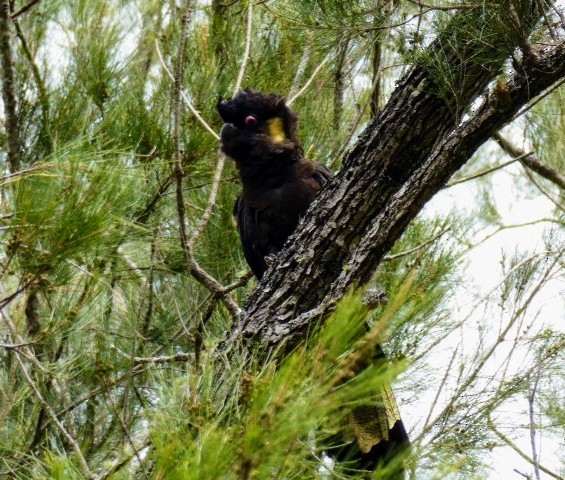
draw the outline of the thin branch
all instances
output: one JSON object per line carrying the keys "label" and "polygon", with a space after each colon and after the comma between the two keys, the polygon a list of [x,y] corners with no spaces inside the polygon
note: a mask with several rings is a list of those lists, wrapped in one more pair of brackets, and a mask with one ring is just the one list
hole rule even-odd
{"label": "thin branch", "polygon": [[24,342],[26,343],[8,344],[0,344],[0,348],[2,348],[8,350],[18,349],[35,345],[36,342]]}
{"label": "thin branch", "polygon": [[233,93],[234,97],[241,88],[241,86],[245,72],[249,58],[251,42],[252,21],[253,15],[253,4],[252,0],[248,0],[247,18],[247,22],[246,37],[244,54],[241,63],[240,68],[234,89]]}
{"label": "thin branch", "polygon": [[329,52],[319,65],[315,69],[310,77],[301,89],[292,97],[287,100],[286,104],[290,106],[294,101],[306,91],[314,79],[321,70],[329,60],[331,56]]}
{"label": "thin branch", "polygon": [[[423,9],[418,13],[402,21],[395,24],[387,24],[374,27],[353,28],[349,29],[356,34],[367,34],[384,30],[390,30],[409,24],[415,19],[421,17],[434,10],[436,8],[426,8],[428,9]],[[316,26],[318,30],[334,31],[344,32],[341,27],[336,26],[327,23],[323,24],[317,24]],[[311,24],[295,21],[293,25],[300,28],[307,29],[311,28]],[[264,8],[276,18],[277,14],[265,3],[263,3]],[[376,9],[372,8],[358,12],[361,14],[371,14]]]}
{"label": "thin branch", "polygon": [[440,238],[446,233],[452,229],[448,228],[435,236],[423,243],[409,250],[401,252],[391,255],[387,255],[383,257],[383,261],[392,261],[403,257],[408,256],[429,245],[433,243]]}
{"label": "thin branch", "polygon": [[[488,415],[488,423],[489,427],[505,444],[511,448],[521,457],[528,462],[533,465],[534,463],[533,459],[516,446],[517,445],[513,442],[505,435],[496,428],[492,419]],[[556,474],[542,465],[539,465],[539,469],[548,475],[557,480],[565,480],[564,478]]]}
{"label": "thin branch", "polygon": [[349,39],[346,35],[339,43],[337,49],[338,50],[333,77],[334,88],[333,89],[333,129],[339,132],[341,125],[344,107],[343,109],[346,75],[345,68],[347,64],[347,56],[349,45]]}
{"label": "thin branch", "polygon": [[529,388],[528,403],[530,439],[532,451],[532,455],[534,470],[535,475],[537,480],[540,480],[540,475],[539,460],[537,452],[536,441],[535,415],[534,408],[535,396],[540,376],[540,368],[538,364],[535,380],[532,387],[529,381]]}
{"label": "thin branch", "polygon": [[220,184],[225,163],[226,155],[220,151],[218,153],[218,158],[213,181],[206,208],[190,239],[189,244],[192,249],[197,242],[209,221],[213,212],[214,207],[215,207]]}
{"label": "thin branch", "polygon": [[559,16],[561,22],[561,26],[565,29],[565,14],[563,11],[563,9],[556,5],[556,1],[550,1],[550,4],[555,13]]}
{"label": "thin branch", "polygon": [[530,153],[526,153],[520,157],[513,159],[496,166],[486,169],[475,174],[470,175],[459,179],[449,183],[444,188],[449,188],[459,184],[479,178],[504,168],[534,153],[530,152]]}
{"label": "thin branch", "polygon": [[48,143],[49,151],[51,151],[53,142],[51,136],[49,135],[50,121],[50,107],[46,87],[38,66],[36,62],[26,39],[18,21],[12,17],[17,36],[20,41],[24,55],[30,66],[33,78],[35,82],[38,93],[38,99],[41,106],[42,114],[42,129],[43,138],[47,139]]}
{"label": "thin branch", "polygon": [[138,447],[133,446],[134,451],[125,456],[117,461],[109,468],[98,476],[96,480],[105,480],[118,471],[126,465],[143,450],[151,444],[151,440],[145,437]]}
{"label": "thin branch", "polygon": [[[113,410],[114,418],[117,419],[123,433],[126,438],[129,445],[132,449],[135,455],[141,464],[142,460],[132,438],[131,433],[122,416],[119,410],[115,400],[112,395],[108,395],[107,400],[110,405],[111,409]],[[124,397],[128,394],[124,392]]]}
{"label": "thin branch", "polygon": [[505,230],[526,227],[546,222],[551,223],[555,223],[561,226],[560,222],[552,218],[542,218],[535,220],[519,224],[505,225],[500,226],[493,232],[488,234],[480,240],[472,245],[467,251],[468,252],[474,249],[489,240],[496,235]]}
{"label": "thin branch", "polygon": [[538,104],[542,100],[550,95],[562,85],[565,84],[565,78],[561,78],[563,79],[558,80],[553,84],[529,102],[516,112],[512,118],[506,123],[510,123],[526,113]]}
{"label": "thin branch", "polygon": [[177,362],[186,362],[194,359],[194,353],[179,353],[174,355],[166,356],[146,357],[132,356],[123,351],[114,345],[112,348],[123,357],[129,360],[136,365],[150,365],[170,363]]}
{"label": "thin branch", "polygon": [[14,20],[27,11],[40,2],[42,0],[31,0],[21,8],[15,12],[11,13],[10,17],[13,21]]}
{"label": "thin branch", "polygon": [[460,4],[445,6],[436,6],[427,4],[418,0],[407,0],[411,3],[417,6],[422,9],[426,9],[429,11],[447,11],[467,9],[476,9],[482,6],[478,4],[476,5]]}
{"label": "thin branch", "polygon": [[448,364],[443,377],[438,388],[437,389],[435,397],[432,403],[423,427],[425,430],[428,426],[434,409],[437,404],[439,397],[442,392],[449,375],[452,371],[452,366],[456,356],[458,352],[458,347],[454,349],[451,359]]}
{"label": "thin branch", "polygon": [[38,279],[35,277],[30,279],[25,283],[21,285],[12,293],[6,297],[2,298],[0,301],[0,311],[13,301],[31,285]]}
{"label": "thin branch", "polygon": [[366,101],[362,107],[357,103],[358,108],[355,116],[348,129],[348,134],[347,138],[343,141],[341,146],[337,152],[338,153],[333,156],[332,160],[327,163],[328,168],[332,169],[337,162],[342,159],[345,153],[349,147],[351,141],[357,132],[357,129],[363,118],[365,113],[369,106],[369,105]]}
{"label": "thin branch", "polygon": [[[189,110],[203,127],[207,131],[217,140],[219,141],[220,139],[219,135],[213,130],[194,107],[191,102],[183,91],[181,90],[180,94],[183,101]],[[161,64],[163,68],[171,80],[174,82],[175,78],[167,66],[165,62],[162,54],[159,47],[157,39],[155,41],[155,45],[158,56]]]}
{"label": "thin branch", "polygon": [[492,136],[499,144],[503,150],[514,158],[514,160],[520,160],[523,165],[565,190],[565,176],[554,168],[542,162],[533,154],[526,154],[518,147],[498,132]]}
{"label": "thin branch", "polygon": [[[180,142],[181,126],[180,100],[184,73],[184,59],[186,44],[186,40],[190,15],[191,0],[186,0],[181,19],[181,23],[179,43],[179,48],[174,67],[173,86],[172,102],[173,104],[173,136],[174,148],[175,170],[175,175],[180,178],[184,175],[182,165],[182,159]],[[162,58],[159,51],[158,51],[160,58]]]}
{"label": "thin branch", "polygon": [[252,271],[248,270],[245,274],[241,276],[241,278],[228,285],[224,286],[224,291],[229,292],[238,288],[245,286],[254,275]]}
{"label": "thin branch", "polygon": [[557,208],[563,212],[565,212],[565,206],[560,203],[559,202],[559,201],[554,199],[536,179],[528,169],[524,169],[526,174],[530,180],[546,198],[552,202]]}
{"label": "thin branch", "polygon": [[8,154],[7,156],[10,173],[14,173],[20,170],[21,166],[21,144],[19,136],[19,124],[16,105],[14,65],[10,40],[10,9],[9,0],[0,0],[0,61],[2,69],[2,91],[5,115],[5,120],[7,135]]}
{"label": "thin branch", "polygon": [[306,39],[304,49],[301,58],[294,77],[293,83],[287,97],[291,98],[295,95],[298,90],[303,76],[309,61],[312,43],[312,36],[306,33]]}
{"label": "thin branch", "polygon": [[511,328],[527,309],[534,298],[545,283],[554,267],[558,264],[561,257],[565,252],[564,250],[555,255],[553,262],[547,268],[538,282],[532,289],[529,295],[514,313],[503,330],[498,337],[478,362],[476,366],[454,393],[449,402],[439,414],[430,423],[427,428],[423,428],[417,439],[420,439],[436,424],[453,408],[457,401],[474,382],[483,369],[485,365],[495,352],[499,346],[505,339]]}
{"label": "thin branch", "polygon": [[[179,220],[179,231],[181,243],[189,272],[196,280],[212,292],[218,294],[233,317],[239,316],[240,308],[225,290],[223,286],[200,266],[194,257],[192,245],[187,234],[185,205],[183,191],[183,179],[184,175],[180,150],[180,100],[182,93],[182,79],[184,71],[183,61],[190,3],[188,0],[185,9],[182,19],[180,45],[175,69],[173,97],[174,130],[173,134],[175,150],[174,154],[175,162],[176,196],[177,211]],[[162,56],[156,44],[159,57],[165,65]],[[217,168],[217,172],[221,175],[221,170]]]}
{"label": "thin branch", "polygon": [[132,377],[147,372],[147,368],[144,364],[133,368],[132,370],[122,374],[103,385],[89,392],[76,400],[71,404],[62,409],[57,413],[59,418],[75,409],[87,401],[101,394],[105,393],[118,386],[123,381],[130,381]]}
{"label": "thin branch", "polygon": [[515,468],[514,467],[513,471],[523,477],[527,479],[527,480],[531,480],[531,476],[522,472]]}
{"label": "thin branch", "polygon": [[170,186],[173,182],[174,178],[174,174],[170,174],[159,186],[157,191],[153,197],[141,211],[135,215],[135,223],[144,224],[146,223],[150,215],[154,209],[159,200],[164,196]]}
{"label": "thin branch", "polygon": [[19,354],[18,353],[15,357],[26,380],[29,385],[34,392],[38,400],[59,430],[69,443],[73,449],[78,459],[84,474],[89,478],[94,478],[94,477],[77,442],[70,434],[58,418],[56,413],[42,395],[38,387],[32,378],[27,369]]}
{"label": "thin branch", "polygon": [[552,19],[548,15],[547,9],[545,3],[547,2],[539,0],[536,0],[538,4],[538,8],[542,11],[544,22],[543,22],[547,28],[552,41],[556,42],[558,41],[558,37],[552,24]]}
{"label": "thin branch", "polygon": [[[11,179],[19,177],[29,173],[33,173],[33,172],[51,168],[52,165],[48,163],[38,163],[28,168],[17,171],[0,177],[0,185],[5,182]],[[11,218],[12,215],[8,216],[2,218]],[[44,174],[43,176],[48,176],[48,174]]]}

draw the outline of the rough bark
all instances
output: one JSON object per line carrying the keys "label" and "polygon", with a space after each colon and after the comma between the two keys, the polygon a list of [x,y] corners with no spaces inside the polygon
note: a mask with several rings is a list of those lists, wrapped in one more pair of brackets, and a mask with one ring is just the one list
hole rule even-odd
{"label": "rough bark", "polygon": [[[510,81],[494,89],[481,108],[464,124],[458,117],[479,95],[487,95],[488,86],[500,71],[503,62],[512,52],[512,46],[487,47],[479,40],[453,38],[450,32],[437,40],[428,48],[432,55],[441,55],[456,75],[456,96],[441,98],[439,86],[427,66],[417,65],[401,79],[386,107],[371,121],[358,143],[345,160],[341,170],[321,193],[277,259],[248,300],[240,322],[234,326],[233,337],[275,349],[285,342],[293,344],[302,339],[307,331],[352,285],[367,283],[383,257],[424,205],[496,130],[511,120],[521,106],[565,76],[565,54],[563,45],[549,48],[539,54],[528,56]],[[489,18],[478,19],[467,16],[468,28],[488,29]],[[482,48],[481,57],[488,54],[489,62],[473,61]],[[536,22],[532,14],[528,29]],[[458,13],[454,21],[461,23]]]}
{"label": "rough bark", "polygon": [[10,42],[11,23],[10,16],[10,5],[8,0],[0,0],[0,59],[2,70],[2,90],[5,114],[5,118],[8,146],[8,162],[10,173],[17,173],[20,169],[20,145],[18,129],[18,119],[16,109],[15,82],[14,67]]}

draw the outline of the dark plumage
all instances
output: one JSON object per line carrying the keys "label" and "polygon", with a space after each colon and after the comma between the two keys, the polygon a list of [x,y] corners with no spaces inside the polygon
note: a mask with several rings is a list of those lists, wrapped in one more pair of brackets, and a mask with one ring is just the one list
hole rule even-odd
{"label": "dark plumage", "polygon": [[283,98],[274,94],[264,94],[247,88],[231,99],[218,102],[217,109],[225,123],[221,132],[222,150],[235,161],[243,187],[242,193],[235,202],[234,211],[238,230],[247,262],[256,276],[261,279],[267,267],[266,259],[278,253],[294,230],[316,195],[332,174],[324,165],[305,160],[297,132],[297,116],[285,103]]}
{"label": "dark plumage", "polygon": [[[219,113],[225,122],[221,132],[222,150],[235,161],[244,190],[235,202],[234,214],[246,259],[255,275],[260,279],[267,268],[268,258],[280,251],[317,194],[332,174],[324,165],[305,160],[297,132],[297,116],[285,103],[284,99],[278,95],[256,92],[248,88],[229,100],[219,101],[217,107]],[[329,443],[328,453],[337,460],[354,462],[356,468],[373,470],[379,465],[390,465],[397,456],[409,443],[391,388],[382,388],[375,405],[353,408],[350,417],[350,427],[355,433],[356,441],[346,441],[340,431]],[[402,466],[394,466],[395,478],[402,478]],[[378,346],[376,356],[380,362],[385,357]]]}

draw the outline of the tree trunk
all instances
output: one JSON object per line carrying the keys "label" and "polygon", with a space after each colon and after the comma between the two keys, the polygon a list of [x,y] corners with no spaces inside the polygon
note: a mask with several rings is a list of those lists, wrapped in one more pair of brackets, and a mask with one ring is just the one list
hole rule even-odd
{"label": "tree trunk", "polygon": [[[316,321],[325,315],[351,286],[368,283],[383,257],[430,198],[442,188],[453,173],[468,161],[474,152],[533,98],[565,76],[565,50],[563,44],[547,48],[542,52],[525,56],[521,66],[508,83],[498,85],[490,94],[488,87],[500,71],[504,61],[529,33],[541,13],[532,5],[520,24],[528,29],[519,35],[515,45],[493,42],[487,44],[481,40],[494,22],[487,12],[459,12],[441,36],[428,47],[427,58],[442,58],[451,73],[450,95],[441,96],[442,85],[432,69],[424,64],[414,66],[399,82],[386,107],[370,122],[358,143],[345,160],[342,169],[327,185],[313,204],[296,231],[249,299],[238,323],[234,325],[231,338],[242,338],[245,342],[277,349],[282,343],[293,345],[300,341]],[[461,115],[481,93],[486,97],[482,106],[469,120],[461,121]],[[458,32],[465,31],[465,38],[458,38]],[[471,30],[478,34],[468,36]]]}
{"label": "tree trunk", "polygon": [[10,173],[17,173],[20,169],[20,146],[18,119],[16,109],[15,80],[14,67],[10,39],[11,41],[11,34],[10,5],[8,0],[0,0],[0,56],[2,88],[6,129],[7,133],[8,155],[8,164]]}

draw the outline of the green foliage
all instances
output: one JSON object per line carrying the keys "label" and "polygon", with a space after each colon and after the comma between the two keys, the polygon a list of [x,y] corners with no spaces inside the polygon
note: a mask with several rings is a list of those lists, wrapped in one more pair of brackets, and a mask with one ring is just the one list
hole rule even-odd
{"label": "green foliage", "polygon": [[54,155],[15,180],[13,187],[14,202],[13,215],[8,226],[12,233],[8,253],[16,251],[20,270],[33,277],[52,276],[55,283],[64,284],[69,280],[69,262],[87,263],[95,256],[107,256],[127,227],[124,221],[142,204],[144,197],[139,195],[140,179],[135,170],[125,159],[120,159],[119,154],[101,151],[88,152],[82,144]]}
{"label": "green foliage", "polygon": [[[475,299],[463,277],[477,229],[503,223],[491,184],[484,178],[471,212],[419,216],[383,262],[371,283],[387,292],[387,303],[369,309],[356,292],[340,302],[331,319],[292,352],[264,362],[264,352],[245,353],[234,344],[226,359],[215,353],[234,319],[220,298],[188,271],[187,253],[180,240],[175,159],[180,157],[185,227],[194,261],[220,284],[234,286],[230,294],[241,307],[257,282],[246,279],[247,268],[232,219],[232,206],[240,188],[234,165],[226,163],[206,226],[197,232],[209,204],[218,157],[218,142],[181,103],[180,150],[175,152],[173,86],[156,52],[157,44],[170,71],[178,62],[184,1],[52,1],[39,3],[17,19],[21,33],[12,37],[16,71],[19,130],[22,142],[22,171],[0,177],[0,478],[90,478],[68,438],[74,439],[92,473],[109,479],[150,478],[358,478],[361,473],[322,458],[334,435],[346,423],[344,406],[375,405],[375,391],[393,380],[403,415],[415,444],[410,460],[414,478],[483,478],[494,435],[486,421],[524,397],[534,366],[545,374],[535,406],[552,422],[548,432],[562,438],[562,335],[554,325],[538,325],[529,299],[539,283],[561,275],[563,265],[547,270],[562,249],[559,212],[544,256],[518,250],[501,259],[502,281],[480,304],[482,316],[464,310]],[[250,56],[244,66],[243,85],[288,96],[300,117],[300,134],[307,157],[337,167],[370,118],[369,99],[389,95],[401,72],[415,64],[433,77],[438,95],[456,107],[475,79],[467,76],[469,65],[495,69],[513,53],[521,61],[530,29],[529,2],[516,0],[497,2],[424,2],[444,7],[465,5],[468,9],[423,11],[413,2],[316,0],[253,2],[252,30],[247,33],[248,2],[190,2],[182,88],[189,100],[216,133],[222,126],[215,109],[218,98],[232,96],[249,36]],[[563,171],[563,86],[534,108],[528,138],[541,160]],[[507,338],[515,338],[507,356],[486,355],[507,345],[497,340],[508,321],[515,322]],[[7,139],[0,115],[0,162],[7,161]],[[373,361],[375,343],[380,343],[391,361]],[[432,58],[424,47],[435,37],[443,48]],[[485,149],[472,163],[490,165],[491,154]],[[378,471],[373,478],[387,478],[387,471]],[[512,365],[518,354],[524,365]],[[15,10],[28,3],[13,1]]]}
{"label": "green foliage", "polygon": [[[402,303],[403,298],[397,299],[367,333],[366,327],[369,312],[362,302],[362,295],[356,294],[345,298],[320,332],[312,336],[307,344],[296,349],[279,366],[273,362],[251,371],[235,358],[230,358],[229,370],[224,370],[227,364],[207,363],[202,373],[192,371],[168,391],[167,410],[158,413],[152,436],[156,465],[155,478],[267,478],[275,472],[282,477],[319,478],[320,463],[316,459],[321,457],[330,437],[346,422],[347,405],[375,405],[374,392],[393,379],[403,365],[387,366],[372,364],[361,374],[351,379],[351,372],[365,355],[370,365],[370,357],[374,355],[376,334],[385,327],[384,322],[395,314],[395,307]],[[215,386],[221,391],[221,398],[215,398],[208,382],[221,368],[223,383]],[[341,472],[342,478],[357,478],[358,473]]]}
{"label": "green foliage", "polygon": [[[461,105],[466,105],[479,77],[490,71],[500,71],[504,60],[518,47],[525,46],[533,26],[532,7],[531,2],[520,0],[505,0],[493,2],[482,2],[478,4],[473,0],[462,4],[467,4],[469,8],[463,9],[456,15],[438,17],[436,29],[442,32],[435,41],[439,48],[429,52],[425,49],[412,58],[425,69],[434,80],[435,85],[425,87],[432,89],[461,116]],[[480,66],[478,70],[472,68]]]}

